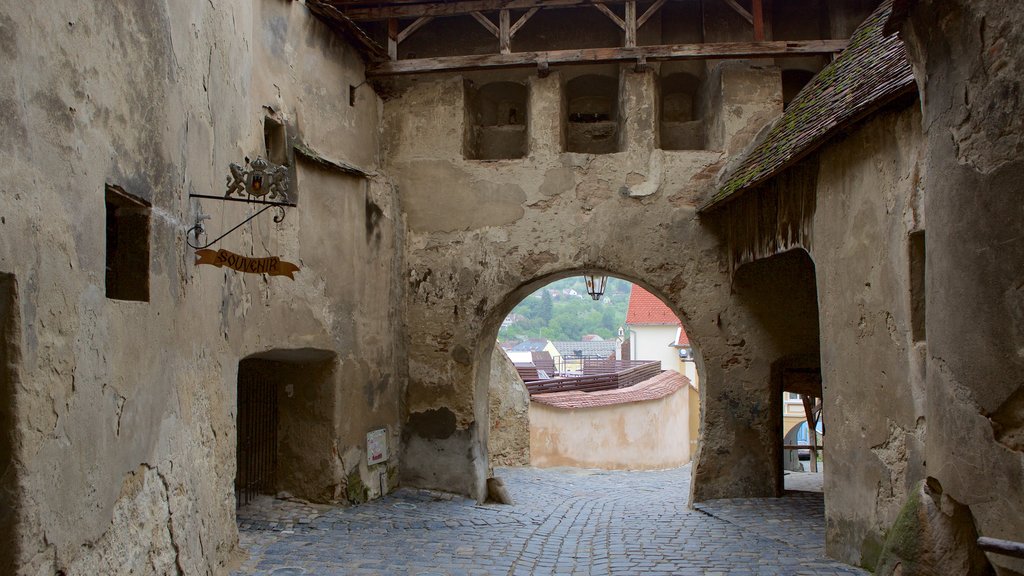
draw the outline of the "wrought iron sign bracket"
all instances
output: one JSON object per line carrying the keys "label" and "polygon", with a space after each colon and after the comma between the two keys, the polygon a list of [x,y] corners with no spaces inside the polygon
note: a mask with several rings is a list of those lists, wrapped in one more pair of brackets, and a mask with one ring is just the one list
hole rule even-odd
{"label": "wrought iron sign bracket", "polygon": [[[297,206],[288,199],[288,167],[277,165],[258,157],[252,162],[246,157],[244,166],[234,163],[229,164],[230,174],[227,178],[227,190],[225,196],[219,196],[200,194],[189,194],[189,198],[197,198],[262,205],[261,209],[213,240],[203,245],[198,245],[200,235],[205,235],[204,221],[211,217],[201,214],[197,215],[195,225],[186,232],[186,243],[191,248],[201,250],[213,245],[271,208],[275,208],[280,212],[272,218],[275,223],[283,222],[286,214],[285,208]],[[189,240],[189,236],[194,236],[196,245]],[[278,198],[281,200],[269,200],[264,198]]]}

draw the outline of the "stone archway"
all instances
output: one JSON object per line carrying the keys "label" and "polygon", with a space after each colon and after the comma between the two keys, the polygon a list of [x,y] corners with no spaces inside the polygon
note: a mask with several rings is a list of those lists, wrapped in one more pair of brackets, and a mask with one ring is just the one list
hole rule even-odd
{"label": "stone archway", "polygon": [[[584,426],[573,430],[571,435],[564,435],[560,424],[537,427],[534,418],[539,412],[549,425],[564,419],[543,417],[546,410],[557,410],[525,400],[529,415],[524,431],[527,440],[528,464],[544,467],[565,465],[584,467],[605,467],[611,469],[659,469],[684,465],[691,458],[688,420],[691,416],[688,389],[682,389],[682,401],[673,401],[677,416],[669,417],[664,407],[637,419],[633,414],[634,422],[644,421],[646,435],[641,435],[644,442],[656,447],[646,453],[625,440],[625,431],[621,429],[618,436],[606,430],[605,420],[594,416],[582,416],[579,423],[587,422]],[[502,355],[498,350],[499,327],[516,306],[530,295],[561,280],[592,273],[617,279],[646,290],[665,303],[666,298],[637,280],[607,271],[591,271],[572,270],[550,275],[528,282],[509,294],[492,312],[485,323],[484,334],[479,341],[480,350],[476,357],[488,360],[488,365],[476,366],[474,394],[487,396],[489,405],[494,407],[494,362],[500,362]],[[592,442],[594,438],[575,437],[583,427],[591,428],[604,437],[601,445],[610,450],[605,456],[596,456],[593,452],[581,458],[581,445]],[[538,437],[547,435],[548,440],[560,438],[565,441],[561,448],[553,448],[559,441],[547,444],[551,450],[543,452],[540,461],[535,457]],[[667,440],[675,426],[683,431],[676,444]],[[699,359],[699,349],[695,342],[691,347]],[[485,437],[486,446],[493,446],[492,438]],[[493,433],[495,428],[488,426],[484,433]],[[672,314],[679,318],[680,312],[673,309]],[[685,446],[685,452],[681,452],[680,446]],[[645,461],[648,456],[654,460]]]}
{"label": "stone archway", "polygon": [[[772,445],[776,435],[769,421],[770,359],[760,352],[766,337],[731,291],[730,264],[721,229],[698,218],[696,204],[727,155],[715,150],[666,151],[657,149],[658,99],[654,72],[621,71],[617,95],[621,124],[619,152],[586,154],[567,152],[562,123],[567,111],[561,70],[543,78],[522,76],[528,88],[527,153],[523,159],[484,162],[465,157],[461,141],[447,136],[466,133],[465,79],[488,81],[487,75],[444,78],[405,86],[385,107],[385,121],[391,125],[386,168],[399,189],[406,225],[406,322],[408,333],[408,373],[401,473],[405,485],[444,489],[482,498],[487,470],[486,445],[487,400],[480,390],[489,361],[490,343],[503,314],[538,281],[581,270],[609,270],[660,294],[672,310],[686,312],[682,319],[701,352],[703,431],[694,466],[694,499],[774,495]],[[730,150],[777,114],[775,99],[729,103],[740,122],[716,127],[713,149]],[[779,90],[776,72],[733,63],[721,89],[739,95],[757,86],[769,93]]]}
{"label": "stone archway", "polygon": [[[635,283],[658,295],[680,318],[698,351],[697,361],[702,381],[703,437],[695,457],[693,490],[695,500],[728,496],[766,496],[778,493],[771,479],[776,469],[778,434],[770,413],[771,402],[770,357],[761,355],[759,342],[766,338],[731,291],[728,270],[717,251],[709,250],[702,261],[699,251],[679,262],[670,250],[659,259],[645,259],[631,251],[619,251],[612,266],[608,253],[596,258],[594,264],[581,266],[577,257],[567,257],[563,262],[553,250],[516,261],[515,272],[500,279],[489,273],[487,263],[498,260],[490,255],[473,257],[464,268],[430,258],[432,264],[421,268],[413,264],[410,303],[410,378],[407,405],[409,412],[403,433],[403,483],[457,491],[482,499],[488,470],[486,452],[488,412],[487,392],[491,355],[501,321],[520,300],[540,286],[587,270],[605,271]],[[700,223],[691,218],[675,223],[692,235],[694,243],[707,242]],[[477,241],[456,244],[469,251],[497,252],[501,245]],[[465,255],[450,251],[430,255],[466,261]]]}

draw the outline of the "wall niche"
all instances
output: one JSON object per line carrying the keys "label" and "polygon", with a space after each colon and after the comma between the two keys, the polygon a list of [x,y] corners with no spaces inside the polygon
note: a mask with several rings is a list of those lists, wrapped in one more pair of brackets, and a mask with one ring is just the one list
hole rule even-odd
{"label": "wall niche", "polygon": [[527,153],[527,133],[528,89],[524,84],[508,81],[492,82],[478,87],[471,81],[466,81],[467,129],[464,155],[469,159],[490,160],[524,158]]}
{"label": "wall niche", "polygon": [[607,75],[587,74],[570,79],[566,82],[564,90],[566,101],[566,152],[604,154],[617,152],[619,128],[618,101],[619,83],[617,77]]}
{"label": "wall niche", "polygon": [[684,72],[667,75],[661,82],[660,148],[664,150],[701,150],[705,148],[704,123],[699,113],[699,98],[701,81],[696,75]]}

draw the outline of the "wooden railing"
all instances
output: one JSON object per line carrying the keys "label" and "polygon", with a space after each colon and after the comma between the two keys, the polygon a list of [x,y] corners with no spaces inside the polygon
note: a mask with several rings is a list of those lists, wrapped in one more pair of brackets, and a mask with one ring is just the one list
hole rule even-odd
{"label": "wooden railing", "polygon": [[607,361],[607,369],[619,368],[620,371],[588,374],[577,377],[568,377],[531,381],[525,383],[530,395],[554,392],[571,391],[581,391],[590,392],[602,390],[608,390],[629,387],[662,373],[660,361],[637,362]]}

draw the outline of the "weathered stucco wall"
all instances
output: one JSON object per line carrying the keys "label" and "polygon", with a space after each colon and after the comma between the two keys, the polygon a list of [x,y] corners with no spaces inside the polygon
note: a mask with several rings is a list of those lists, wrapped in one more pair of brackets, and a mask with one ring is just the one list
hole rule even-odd
{"label": "weathered stucco wall", "polygon": [[887,530],[892,525],[914,482],[923,478],[925,432],[922,346],[912,338],[909,234],[924,227],[921,155],[923,151],[918,105],[912,101],[893,111],[883,111],[842,139],[834,141],[821,150],[811,252],[815,266],[819,315],[825,429],[827,545],[828,554],[853,564],[874,566]]}
{"label": "weathered stucco wall", "polygon": [[[927,472],[941,483],[945,495],[969,506],[980,535],[1024,542],[1024,352],[1024,243],[1020,177],[1024,167],[1024,100],[1020,83],[1024,73],[1024,15],[1014,4],[989,0],[940,2],[921,0],[913,7],[905,33],[923,98],[923,122],[926,145],[924,210],[927,215],[926,362]],[[996,565],[1024,574],[1024,562],[990,554]]]}
{"label": "weathered stucco wall", "polygon": [[[529,426],[530,464],[539,467],[569,466],[615,470],[650,470],[679,467],[690,460],[690,437],[689,433],[690,397],[689,383],[676,372],[668,371],[656,379],[680,382],[682,386],[661,398],[627,401],[609,405],[572,408],[535,401],[529,403]],[[597,393],[593,398],[609,395],[623,396],[645,394],[629,390],[655,385],[651,379],[631,387]]]}
{"label": "weathered stucco wall", "polygon": [[500,347],[495,347],[492,354],[488,393],[489,399],[489,431],[487,446],[490,466],[526,466],[530,464],[530,445],[529,394],[513,363]]}
{"label": "weathered stucco wall", "polygon": [[[729,290],[728,265],[721,243],[695,216],[695,200],[725,159],[721,151],[666,152],[655,150],[657,92],[652,72],[638,73],[627,67],[620,74],[620,113],[624,119],[622,152],[602,155],[562,153],[563,84],[557,71],[544,79],[525,74],[519,79],[529,85],[529,150],[524,160],[470,161],[461,156],[465,116],[461,77],[426,79],[396,87],[395,97],[385,105],[388,169],[397,182],[407,223],[409,364],[408,419],[404,431],[403,480],[412,485],[458,490],[482,498],[486,470],[487,386],[492,346],[501,320],[531,290],[584,269],[603,270],[636,282],[662,296],[681,318],[700,352],[701,381],[710,392],[705,403],[705,457],[695,469],[696,498],[774,494],[777,488],[766,480],[777,465],[771,447],[777,443],[767,408],[770,404],[770,359],[759,355],[761,334]],[[752,67],[743,83],[740,66],[731,64],[728,91],[778,91],[778,79],[766,78],[763,67]],[[754,134],[765,103],[759,100],[746,115],[742,98],[726,94],[731,107],[732,129]],[[477,85],[486,84],[493,76],[472,76]]]}
{"label": "weathered stucco wall", "polygon": [[[296,136],[323,155],[376,169],[379,101],[366,87],[357,91],[355,107],[348,106],[348,86],[363,82],[359,58],[299,4],[266,0],[253,3],[52,2],[45,7],[11,4],[0,9],[0,127],[5,135],[0,144],[0,272],[17,286],[13,363],[19,379],[13,394],[15,450],[16,493],[5,492],[5,507],[15,506],[17,523],[5,526],[3,548],[12,552],[0,572],[26,574],[223,573],[237,543],[234,514],[236,372],[240,359],[270,350],[315,348],[338,354],[334,446],[342,468],[369,485],[377,477],[361,464],[366,430],[385,425],[397,440],[399,391],[403,386],[400,266],[402,242],[398,206],[390,185],[378,176],[366,181],[299,164],[299,204],[280,225],[264,214],[217,246],[249,255],[279,255],[302,266],[295,278],[249,276],[205,266],[197,269],[183,240],[200,210],[213,216],[206,224],[210,238],[252,214],[250,207],[187,199],[188,192],[223,195],[228,163],[262,153],[264,105],[280,111]],[[149,303],[105,298],[105,183],[114,184],[152,204]],[[14,387],[4,371],[3,389]]]}
{"label": "weathered stucco wall", "polygon": [[660,399],[587,408],[567,409],[531,402],[529,411],[530,423],[531,465],[537,467],[552,467],[565,466],[619,470],[652,470],[674,468],[690,461],[689,410],[689,392],[686,386]]}

